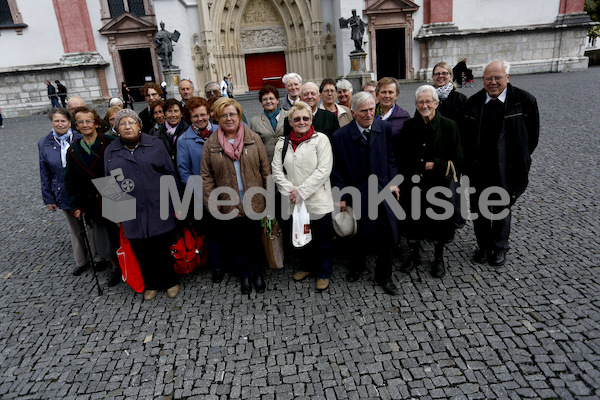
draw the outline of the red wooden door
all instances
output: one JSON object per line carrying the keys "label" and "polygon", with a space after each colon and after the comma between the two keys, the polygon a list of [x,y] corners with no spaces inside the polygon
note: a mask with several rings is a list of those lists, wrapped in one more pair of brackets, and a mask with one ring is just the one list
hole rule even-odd
{"label": "red wooden door", "polygon": [[265,85],[269,84],[279,88],[284,88],[281,78],[286,74],[285,56],[283,52],[276,52],[274,53],[250,54],[246,55],[245,60],[247,78],[249,90],[259,90]]}

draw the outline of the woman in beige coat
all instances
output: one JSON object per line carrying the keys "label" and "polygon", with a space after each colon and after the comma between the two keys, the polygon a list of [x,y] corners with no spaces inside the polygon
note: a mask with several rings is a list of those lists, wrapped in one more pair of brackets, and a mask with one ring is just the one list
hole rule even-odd
{"label": "woman in beige coat", "polygon": [[[222,227],[223,237],[220,247],[223,254],[228,253],[232,255],[240,276],[242,294],[251,292],[251,280],[257,292],[264,292],[265,288],[262,270],[264,263],[264,256],[262,251],[260,219],[255,218],[266,208],[266,199],[260,194],[247,194],[250,189],[266,188],[267,178],[270,174],[270,166],[263,143],[258,135],[240,122],[242,111],[240,104],[232,98],[222,97],[213,104],[214,115],[219,122],[219,128],[205,142],[201,159],[201,172],[204,200],[208,210]],[[252,197],[244,202],[244,196]]]}
{"label": "woman in beige coat", "polygon": [[253,117],[250,123],[250,129],[258,134],[264,143],[268,158],[270,163],[272,161],[274,148],[278,138],[284,135],[284,123],[285,119],[288,115],[288,111],[284,110],[279,107],[279,92],[273,85],[265,85],[259,92],[259,100],[263,108],[263,112]]}
{"label": "woman in beige coat", "polygon": [[[333,201],[330,182],[330,176],[333,164],[332,148],[329,139],[325,134],[315,131],[312,125],[312,108],[307,104],[301,101],[296,101],[289,111],[289,119],[292,130],[288,139],[281,137],[276,144],[272,163],[273,177],[281,194],[289,197],[293,204],[304,202],[311,217],[311,227],[312,241],[305,247],[300,250],[301,265],[299,270],[294,276],[294,280],[299,281],[314,273],[317,279],[316,290],[324,290],[328,288],[332,270],[332,253],[331,249]],[[282,159],[283,145],[287,146],[286,157]]]}

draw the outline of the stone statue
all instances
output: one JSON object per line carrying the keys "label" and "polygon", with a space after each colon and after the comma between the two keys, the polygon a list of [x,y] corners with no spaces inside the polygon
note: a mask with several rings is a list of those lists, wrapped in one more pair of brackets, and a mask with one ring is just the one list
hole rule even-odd
{"label": "stone statue", "polygon": [[178,67],[172,64],[173,42],[177,42],[181,34],[176,30],[172,33],[165,30],[165,24],[161,20],[160,24],[161,30],[158,31],[154,38],[154,44],[156,48],[156,52],[159,57],[163,69],[178,68]]}
{"label": "stone statue", "polygon": [[362,45],[365,28],[367,24],[356,14],[356,9],[352,9],[352,15],[349,19],[341,18],[339,20],[341,30],[342,29],[350,27],[351,31],[351,38],[354,42],[355,46],[355,50],[350,53],[355,53],[364,52]]}

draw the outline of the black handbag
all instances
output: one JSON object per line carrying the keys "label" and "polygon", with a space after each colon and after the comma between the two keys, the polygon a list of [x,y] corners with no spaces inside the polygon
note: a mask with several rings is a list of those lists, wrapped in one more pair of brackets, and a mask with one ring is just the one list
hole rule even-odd
{"label": "black handbag", "polygon": [[453,206],[454,211],[450,221],[456,229],[461,229],[465,224],[465,220],[461,213],[461,195],[458,191],[459,186],[460,188],[460,183],[458,179],[455,167],[452,161],[448,159],[448,164],[445,176],[446,181],[446,185],[451,191],[451,195],[450,199],[449,199]]}

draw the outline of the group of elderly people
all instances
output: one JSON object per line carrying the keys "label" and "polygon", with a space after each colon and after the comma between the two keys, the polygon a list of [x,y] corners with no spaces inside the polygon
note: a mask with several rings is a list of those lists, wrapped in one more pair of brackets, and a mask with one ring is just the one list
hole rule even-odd
{"label": "group of elderly people", "polygon": [[[261,219],[267,211],[268,180],[271,175],[279,193],[275,215],[285,220],[295,206],[304,203],[311,219],[311,242],[297,251],[300,264],[292,279],[300,281],[312,275],[319,291],[327,289],[332,273],[333,213],[335,207],[356,217],[356,234],[341,241],[348,258],[348,282],[355,282],[364,271],[369,250],[376,254],[375,280],[388,295],[399,292],[392,279],[393,251],[402,236],[406,238],[411,254],[400,270],[407,273],[420,265],[420,241],[433,240],[435,252],[430,275],[441,278],[446,272],[443,256],[445,244],[452,240],[456,226],[449,219],[437,220],[424,212],[429,203],[427,189],[446,185],[450,162],[460,171],[464,160],[459,131],[467,98],[452,83],[452,69],[444,62],[433,67],[433,86],[421,85],[416,91],[414,117],[396,103],[400,88],[397,79],[387,77],[365,85],[363,91],[353,94],[350,82],[324,79],[319,86],[291,72],[282,78],[288,94],[282,99],[274,86],[263,86],[258,97],[264,111],[245,124],[241,105],[232,98],[221,97],[207,84],[208,99],[193,96],[193,89],[182,92],[183,102],[171,98],[162,103],[160,86],[149,82],[142,90],[149,104],[139,115],[129,108],[107,113],[110,131],[99,133],[101,119],[93,109],[83,106],[72,111],[53,109],[50,113],[52,132],[39,142],[42,195],[48,209],[65,211],[76,261],[75,276],[83,272],[90,262],[81,243],[82,223],[88,224],[96,265],[113,264],[109,285],[117,284],[121,275],[115,252],[119,244],[119,228],[130,242],[141,269],[145,285],[144,300],[151,300],[163,289],[172,298],[180,291],[170,252],[177,224],[172,203],[166,220],[160,216],[160,177],[172,175],[181,190],[202,180],[202,219],[191,221],[208,242],[213,283],[221,283],[227,271],[239,277],[241,293],[264,292],[266,288],[263,272],[265,261],[261,239]],[[101,198],[90,180],[112,174],[130,182],[129,194],[136,199],[136,218],[116,225],[102,217]],[[398,207],[405,211],[405,218],[398,218]],[[376,202],[370,197],[374,189],[379,196]],[[333,188],[339,189],[340,197],[334,198]]]}

